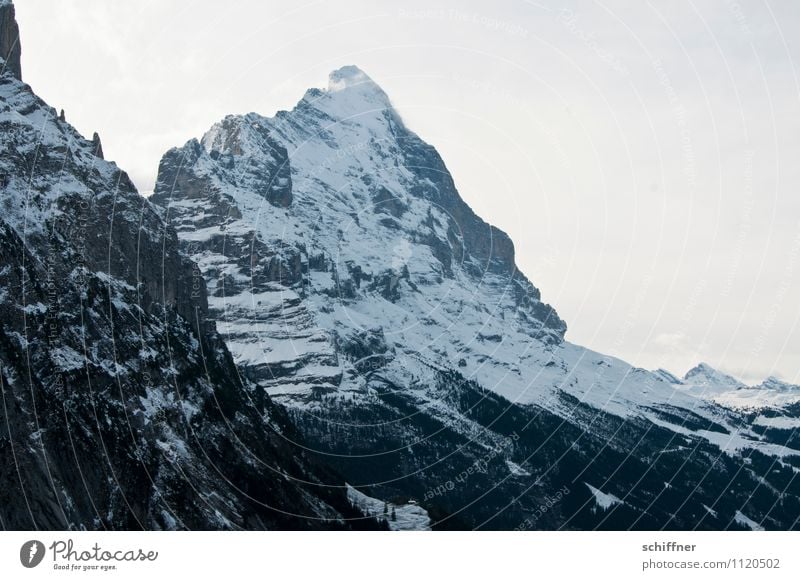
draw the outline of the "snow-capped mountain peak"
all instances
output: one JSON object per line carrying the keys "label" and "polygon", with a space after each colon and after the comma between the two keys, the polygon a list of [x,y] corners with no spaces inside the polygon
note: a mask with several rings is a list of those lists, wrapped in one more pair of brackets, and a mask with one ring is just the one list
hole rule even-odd
{"label": "snow-capped mountain peak", "polygon": [[395,112],[389,97],[380,86],[358,67],[349,65],[330,72],[327,89],[312,88],[308,90],[292,112],[281,111],[275,116],[276,125],[283,121],[291,123],[298,114],[315,119],[321,131],[334,130],[340,137],[347,136],[345,132],[335,131],[336,125],[357,126],[358,130],[349,132],[363,147],[363,141],[372,138],[383,138],[394,133],[393,127],[402,128],[403,122]]}
{"label": "snow-capped mountain peak", "polygon": [[[292,110],[270,118],[255,114],[225,117],[202,137],[202,148],[194,140],[164,156],[152,201],[165,206],[187,242],[191,239],[209,283],[216,311],[251,321],[266,316],[257,304],[275,304],[277,313],[297,315],[298,303],[307,328],[271,317],[261,328],[268,334],[235,332],[242,342],[228,342],[238,360],[255,368],[273,394],[283,393],[289,381],[308,393],[312,387],[304,377],[277,371],[275,365],[294,367],[302,361],[317,360],[327,387],[356,387],[364,380],[341,381],[362,357],[380,355],[384,361],[410,349],[418,356],[438,359],[448,367],[454,359],[490,383],[513,383],[517,392],[526,391],[525,378],[516,371],[502,382],[501,378],[521,363],[516,353],[503,363],[504,370],[481,363],[489,356],[501,357],[498,344],[513,341],[530,354],[562,340],[566,327],[552,308],[541,301],[539,292],[515,267],[513,245],[506,234],[477,217],[460,197],[445,164],[433,148],[405,128],[383,92],[354,66],[332,72],[334,92],[316,91],[313,104],[305,98]],[[376,333],[370,352],[361,344],[364,328]],[[273,339],[279,334],[289,339],[285,347],[277,348]],[[240,248],[243,254],[232,259],[232,248]]]}
{"label": "snow-capped mountain peak", "polygon": [[329,74],[328,85],[328,92],[332,93],[341,91],[352,88],[366,89],[372,91],[376,91],[383,92],[366,73],[354,65],[347,65],[333,71]]}
{"label": "snow-capped mountain peak", "polygon": [[699,392],[707,394],[712,394],[729,391],[733,389],[745,387],[746,385],[735,378],[716,369],[705,363],[701,362],[696,366],[688,371],[684,377],[684,382]]}
{"label": "snow-capped mountain peak", "polygon": [[759,385],[759,388],[775,391],[800,393],[800,386],[789,383],[774,376],[770,376]]}

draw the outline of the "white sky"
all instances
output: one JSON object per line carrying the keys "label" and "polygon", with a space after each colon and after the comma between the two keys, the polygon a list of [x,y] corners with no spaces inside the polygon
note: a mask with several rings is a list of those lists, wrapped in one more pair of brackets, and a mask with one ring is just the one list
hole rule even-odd
{"label": "white sky", "polygon": [[22,78],[86,135],[99,131],[106,156],[127,170],[142,191],[151,190],[161,153],[198,135],[226,114],[254,111],[267,115],[292,107],[308,87],[325,86],[329,70],[356,63],[383,87],[410,127],[441,151],[464,197],[480,216],[506,230],[516,242],[518,264],[568,323],[568,339],[648,368],[664,367],[681,374],[701,360],[751,382],[771,374],[800,383],[800,2],[556,2],[552,1],[446,2],[396,2],[198,1],[16,0],[17,16],[22,30]]}

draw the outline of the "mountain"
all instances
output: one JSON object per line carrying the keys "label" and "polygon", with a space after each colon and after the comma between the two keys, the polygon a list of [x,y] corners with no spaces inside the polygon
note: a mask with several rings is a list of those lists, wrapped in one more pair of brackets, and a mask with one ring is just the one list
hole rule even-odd
{"label": "mountain", "polygon": [[747,387],[746,385],[733,377],[715,369],[706,363],[701,363],[689,370],[684,377],[682,384],[686,386],[686,389],[698,396],[712,399],[716,396],[738,389]]}
{"label": "mountain", "polygon": [[101,157],[98,137],[88,141],[22,82],[19,63],[20,47],[12,3],[0,1],[0,49],[4,58],[0,83],[0,381],[1,392],[0,437],[0,529],[224,529],[381,527],[352,506],[344,481],[326,467],[313,464],[298,448],[297,435],[283,412],[264,395],[249,393],[209,315],[205,286],[196,265],[180,251],[177,236],[150,203],[138,194],[126,173]]}
{"label": "mountain", "polygon": [[759,384],[755,385],[748,385],[716,369],[705,363],[701,363],[687,372],[683,380],[676,378],[674,382],[683,390],[690,392],[698,397],[713,401],[721,405],[733,409],[746,410],[766,410],[791,412],[794,405],[800,402],[800,386],[789,384],[775,377],[769,377]]}
{"label": "mountain", "polygon": [[720,405],[665,371],[652,373],[565,341],[566,325],[514,263],[514,245],[506,234],[478,217],[461,198],[441,156],[405,125],[383,90],[356,66],[346,66],[331,73],[327,89],[309,89],[292,111],[281,111],[271,118],[252,113],[224,117],[204,135],[163,155],[152,201],[163,208],[163,217],[176,228],[181,246],[198,264],[209,291],[209,313],[253,392],[265,392],[285,411],[308,444],[308,453],[344,475],[353,490],[373,498],[426,509],[432,529],[736,529],[744,516],[768,529],[792,529],[800,517],[800,446],[790,434],[756,426],[755,415]]}
{"label": "mountain", "polygon": [[788,415],[793,414],[800,418],[800,385],[791,384],[774,377],[769,377],[761,383],[753,386],[747,386],[726,394],[718,399],[720,403],[743,408],[782,411]]}
{"label": "mountain", "polygon": [[774,377],[769,377],[761,383],[753,386],[743,386],[717,394],[714,398],[715,402],[728,407],[743,410],[764,410],[781,411],[791,414],[800,401],[800,386],[787,383]]}

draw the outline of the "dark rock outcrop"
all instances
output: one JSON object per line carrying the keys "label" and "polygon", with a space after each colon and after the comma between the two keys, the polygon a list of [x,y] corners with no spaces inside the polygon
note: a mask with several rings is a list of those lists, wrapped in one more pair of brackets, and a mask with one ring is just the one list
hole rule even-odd
{"label": "dark rock outcrop", "polygon": [[[95,132],[92,138],[92,146],[95,156],[101,159],[104,159],[103,148],[102,150],[102,145],[99,134]],[[65,120],[60,117],[60,120]]]}
{"label": "dark rock outcrop", "polygon": [[22,80],[21,69],[21,48],[19,36],[19,29],[15,17],[15,9],[11,0],[0,0],[0,58],[3,62],[0,65],[3,71],[9,71],[17,80]]}

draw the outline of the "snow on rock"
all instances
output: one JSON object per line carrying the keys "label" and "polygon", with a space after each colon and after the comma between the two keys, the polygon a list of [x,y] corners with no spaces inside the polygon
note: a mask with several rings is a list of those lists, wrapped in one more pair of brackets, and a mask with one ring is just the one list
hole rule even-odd
{"label": "snow on rock", "polygon": [[774,377],[770,377],[758,385],[742,387],[717,396],[715,400],[720,404],[745,410],[769,409],[780,409],[800,402],[800,386],[787,383]]}
{"label": "snow on rock", "polygon": [[754,424],[770,428],[790,430],[800,429],[800,418],[795,417],[777,416],[766,416],[760,415],[754,420]]}
{"label": "snow on rock", "polygon": [[683,383],[677,376],[670,372],[664,369],[660,368],[652,372],[657,375],[666,381],[673,384],[677,384],[678,385]]}
{"label": "snow on rock", "polygon": [[584,483],[593,495],[596,502],[596,508],[606,511],[612,508],[613,506],[624,503],[623,501],[614,495],[605,493],[585,482]]}
{"label": "snow on rock", "polygon": [[706,398],[712,398],[717,395],[729,392],[734,389],[745,387],[746,385],[733,377],[717,370],[705,363],[701,363],[689,370],[684,377],[684,385],[685,389],[693,393]]}
{"label": "snow on rock", "polygon": [[513,476],[520,477],[524,477],[532,475],[520,466],[520,465],[514,462],[509,459],[506,459],[506,464],[510,472]]}
{"label": "snow on rock", "polygon": [[386,522],[392,531],[430,531],[431,521],[427,511],[418,505],[411,503],[398,505],[375,498],[369,496],[347,484],[347,495],[352,505],[366,515],[372,516],[381,521]]}
{"label": "snow on rock", "polygon": [[737,510],[735,513],[734,521],[739,524],[747,527],[754,531],[764,531],[764,527],[754,521],[748,517],[744,515],[741,511]]}

